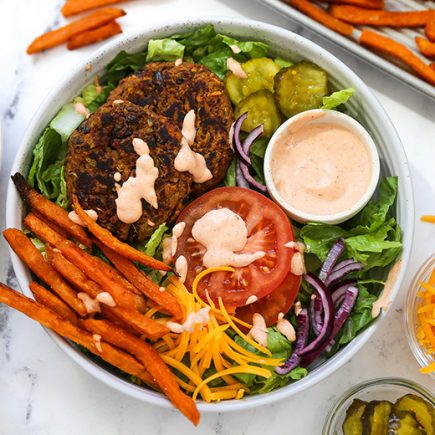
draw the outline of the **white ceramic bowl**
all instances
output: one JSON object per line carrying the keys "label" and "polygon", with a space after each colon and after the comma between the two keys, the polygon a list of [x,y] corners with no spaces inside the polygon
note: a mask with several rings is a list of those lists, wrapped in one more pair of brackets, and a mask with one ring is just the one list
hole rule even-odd
{"label": "white ceramic bowl", "polygon": [[[350,116],[335,110],[314,109],[300,113],[290,118],[281,125],[275,132],[271,138],[265,154],[264,165],[264,172],[266,185],[270,194],[273,198],[287,213],[290,217],[300,223],[315,222],[330,224],[339,224],[349,219],[357,214],[367,203],[373,195],[376,189],[378,183],[380,171],[379,157],[375,143],[365,128],[358,122]],[[369,185],[361,198],[351,207],[341,212],[328,215],[318,215],[302,211],[298,209],[285,200],[276,186],[272,170],[272,160],[274,156],[274,150],[277,144],[281,141],[282,137],[288,136],[292,127],[296,129],[304,128],[323,123],[332,124],[346,129],[352,132],[363,144],[367,150],[369,155],[371,166],[371,176]]]}
{"label": "white ceramic bowl", "polygon": [[[382,173],[399,175],[399,195],[395,212],[404,235],[403,266],[392,293],[392,299],[397,295],[409,260],[414,220],[414,208],[412,188],[407,160],[399,138],[387,114],[363,81],[342,62],[309,40],[281,28],[255,21],[225,18],[207,18],[148,25],[135,32],[121,37],[106,45],[80,64],[57,84],[38,110],[27,131],[16,157],[12,172],[20,171],[27,174],[31,160],[33,148],[41,133],[62,105],[78,94],[92,79],[96,74],[101,74],[106,64],[121,50],[133,52],[145,49],[148,39],[165,37],[172,34],[186,32],[208,23],[213,24],[218,31],[240,39],[258,40],[269,44],[274,54],[296,60],[307,59],[317,64],[328,72],[333,87],[342,88],[353,87],[356,93],[348,107],[368,130],[378,146]],[[347,362],[367,341],[383,320],[379,319],[345,348],[320,366],[312,370],[306,378],[268,394],[250,397],[237,401],[227,401],[217,404],[199,403],[199,411],[204,412],[219,412],[236,411],[266,404],[297,394],[323,379]],[[117,390],[146,402],[168,408],[172,406],[163,395],[132,384],[102,368],[73,345],[48,330],[50,336],[64,352],[89,373]],[[8,190],[6,223],[8,227],[23,228],[24,207],[11,181]],[[31,277],[28,268],[11,252],[13,267],[24,295],[31,296],[28,286]],[[92,63],[92,71],[85,66]]]}

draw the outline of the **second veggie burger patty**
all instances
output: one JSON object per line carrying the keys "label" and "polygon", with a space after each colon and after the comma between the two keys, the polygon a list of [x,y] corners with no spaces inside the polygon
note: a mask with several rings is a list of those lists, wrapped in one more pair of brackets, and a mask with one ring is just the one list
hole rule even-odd
{"label": "second veggie burger patty", "polygon": [[143,70],[122,80],[116,89],[112,91],[108,101],[127,100],[133,103],[150,109],[173,120],[176,126],[181,129],[185,115],[193,109],[196,116],[195,126],[197,130],[195,142],[191,147],[194,151],[204,156],[208,168],[213,175],[212,179],[205,183],[200,184],[194,183],[192,187],[192,193],[198,195],[218,185],[224,177],[232,158],[229,134],[230,128],[234,119],[233,110],[223,82],[205,66],[191,63],[183,63],[177,66],[172,62],[154,62],[145,65]]}

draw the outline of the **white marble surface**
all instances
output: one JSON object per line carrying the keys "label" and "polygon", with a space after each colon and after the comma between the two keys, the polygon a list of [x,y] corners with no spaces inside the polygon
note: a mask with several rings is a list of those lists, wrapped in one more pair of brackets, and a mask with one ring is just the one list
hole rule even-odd
{"label": "white marble surface", "polygon": [[[299,28],[292,26],[288,21],[251,0],[138,0],[124,5],[129,14],[121,20],[125,30],[148,23],[175,17],[210,16],[243,16],[283,26],[309,37],[334,53],[358,73],[374,91],[390,115],[401,137],[410,161],[416,197],[416,228],[413,255],[400,297],[390,310],[387,319],[368,344],[339,371],[298,397],[259,409],[223,415],[203,415],[199,428],[195,429],[176,412],[159,409],[127,397],[102,384],[83,371],[58,349],[40,327],[20,314],[0,305],[0,435],[78,434],[89,435],[179,434],[256,435],[265,433],[314,435],[320,434],[325,415],[336,398],[351,386],[363,380],[381,376],[400,376],[415,380],[435,392],[435,382],[419,374],[417,365],[409,349],[404,332],[402,306],[409,282],[418,266],[435,250],[435,225],[418,223],[418,215],[435,212],[435,102],[404,87],[396,81]],[[4,228],[5,195],[9,171],[17,148],[32,115],[54,82],[68,73],[69,68],[95,48],[88,48],[69,53],[62,47],[32,58],[25,55],[25,47],[35,35],[62,22],[57,2],[46,0],[2,0],[0,20],[0,105],[4,127],[4,152],[1,172],[0,195],[0,227]],[[1,242],[0,277],[10,285],[16,286],[3,240]]]}

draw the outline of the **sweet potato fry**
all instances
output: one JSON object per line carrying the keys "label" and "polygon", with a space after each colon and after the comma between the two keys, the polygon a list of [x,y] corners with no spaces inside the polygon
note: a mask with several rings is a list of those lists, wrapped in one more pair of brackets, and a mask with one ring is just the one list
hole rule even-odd
{"label": "sweet potato fry", "polygon": [[425,27],[425,34],[428,39],[433,42],[435,42],[435,20],[431,20],[433,21],[428,22],[426,26]]}
{"label": "sweet potato fry", "polygon": [[158,384],[163,392],[167,395],[169,399],[194,425],[198,424],[200,416],[195,404],[191,398],[181,391],[173,374],[152,346],[103,320],[88,319],[81,322],[81,325],[93,333],[97,333],[106,341],[134,355],[145,367]]}
{"label": "sweet potato fry", "polygon": [[41,285],[34,281],[33,281],[28,285],[34,296],[36,301],[50,309],[66,320],[67,320],[74,324],[77,324],[77,315],[59,298],[51,292]]}
{"label": "sweet potato fry", "polygon": [[62,7],[61,11],[64,17],[68,17],[74,15],[100,7],[120,3],[127,0],[67,0],[63,7]]}
{"label": "sweet potato fry", "polygon": [[352,6],[344,5],[333,5],[329,10],[332,16],[338,19],[357,25],[383,26],[398,27],[419,27],[424,26],[430,21],[435,19],[435,10],[409,11],[396,11],[374,10],[369,10]]}
{"label": "sweet potato fry", "polygon": [[[168,332],[168,329],[163,325],[135,311],[127,310],[120,306],[112,307],[104,304],[100,304],[103,315],[112,319],[115,317],[120,319],[122,326],[126,325],[128,329],[134,329],[134,331],[144,335],[150,339],[155,340]],[[68,281],[76,288],[86,293],[93,298],[104,291],[112,292],[109,286],[104,290],[95,282],[88,279],[84,273],[64,257],[63,255],[47,245],[47,255],[48,259],[54,268]]]}
{"label": "sweet potato fry", "polygon": [[3,234],[8,243],[21,260],[27,265],[36,276],[49,285],[52,290],[76,312],[83,317],[88,314],[83,303],[77,296],[76,292],[70,287],[52,267],[49,263],[45,261],[42,255],[24,233],[19,230],[13,228],[4,230]]}
{"label": "sweet potato fry", "polygon": [[129,374],[133,375],[139,378],[149,385],[155,388],[156,384],[151,376],[137,360],[130,355],[102,341],[101,344],[101,351],[97,348],[95,342],[90,334],[68,321],[64,319],[54,312],[41,304],[30,299],[11,289],[5,285],[0,283],[0,302],[5,304],[21,312],[46,327],[51,329],[58,334],[86,348],[91,352],[104,360],[110,364]]}
{"label": "sweet potato fry", "polygon": [[422,37],[416,36],[415,40],[420,51],[423,55],[430,58],[434,58],[435,56],[435,43],[428,40]]}
{"label": "sweet potato fry", "polygon": [[360,38],[360,43],[364,45],[369,46],[383,52],[395,57],[410,67],[424,79],[433,85],[435,85],[435,71],[421,59],[405,46],[389,38],[367,29],[363,29]]}
{"label": "sweet potato fry", "polygon": [[105,245],[119,254],[141,264],[155,269],[167,271],[171,270],[169,266],[135,249],[129,245],[117,239],[107,230],[101,227],[86,214],[80,205],[76,196],[74,196],[73,201],[74,207],[76,212],[80,218],[86,225],[89,231]]}
{"label": "sweet potato fry", "polygon": [[384,1],[382,0],[325,0],[331,4],[342,4],[351,5],[367,9],[383,9],[384,5]]}
{"label": "sweet potato fry", "polygon": [[47,220],[55,224],[76,240],[88,247],[92,247],[92,242],[86,233],[84,228],[70,220],[68,216],[68,212],[54,203],[50,201],[31,187],[20,173],[17,173],[11,177],[21,197],[29,204],[31,208],[35,210]]}
{"label": "sweet potato fry", "polygon": [[67,47],[70,50],[78,49],[79,48],[102,41],[122,32],[121,26],[115,21],[112,21],[105,25],[92,30],[80,33],[74,36],[68,40]]}
{"label": "sweet potato fry", "polygon": [[354,30],[353,26],[338,19],[333,17],[322,9],[314,5],[307,0],[282,0],[286,3],[301,11],[303,13],[332,30],[346,36],[350,36]]}
{"label": "sweet potato fry", "polygon": [[146,296],[154,301],[158,305],[167,312],[171,314],[178,320],[180,320],[182,316],[181,308],[176,299],[169,292],[161,292],[159,286],[157,285],[151,280],[128,259],[109,249],[99,242],[97,242],[97,246],[101,249],[104,254],[124,276],[129,281]]}
{"label": "sweet potato fry", "polygon": [[435,72],[435,62],[433,62],[430,64],[430,68]]}
{"label": "sweet potato fry", "polygon": [[135,295],[131,293],[128,289],[117,280],[113,280],[99,265],[96,258],[85,252],[72,242],[63,238],[55,232],[46,224],[31,213],[24,220],[25,225],[42,241],[51,245],[60,250],[67,259],[84,272],[86,276],[100,284],[104,288],[110,288],[110,292],[118,305],[132,311],[137,310],[137,305]]}
{"label": "sweet potato fry", "polygon": [[27,49],[27,54],[34,54],[39,52],[56,46],[66,42],[74,36],[80,33],[100,27],[126,14],[122,9],[114,8],[106,8],[89,15],[83,18],[77,20],[57,29],[46,33],[38,37],[31,43]]}

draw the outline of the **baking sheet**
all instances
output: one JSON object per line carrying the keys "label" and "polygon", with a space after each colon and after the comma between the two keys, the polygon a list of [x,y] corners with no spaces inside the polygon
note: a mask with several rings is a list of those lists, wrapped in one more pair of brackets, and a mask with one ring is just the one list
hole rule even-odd
{"label": "baking sheet", "polygon": [[[399,80],[403,83],[431,98],[435,99],[435,87],[416,76],[410,69],[395,60],[371,51],[351,40],[331,30],[310,18],[292,7],[279,0],[256,0],[263,4],[289,18],[296,23],[301,25],[326,38],[372,65],[373,65]],[[407,28],[401,29],[394,29],[386,27],[372,27],[366,26],[405,45],[429,64],[429,60],[421,55],[418,50],[414,39],[416,35],[424,36],[424,28],[412,29]],[[385,9],[392,10],[422,10],[435,7],[435,1],[411,0],[387,0],[385,3]],[[357,28],[361,29],[365,26],[356,26]],[[324,6],[324,4],[318,3],[318,6]]]}

